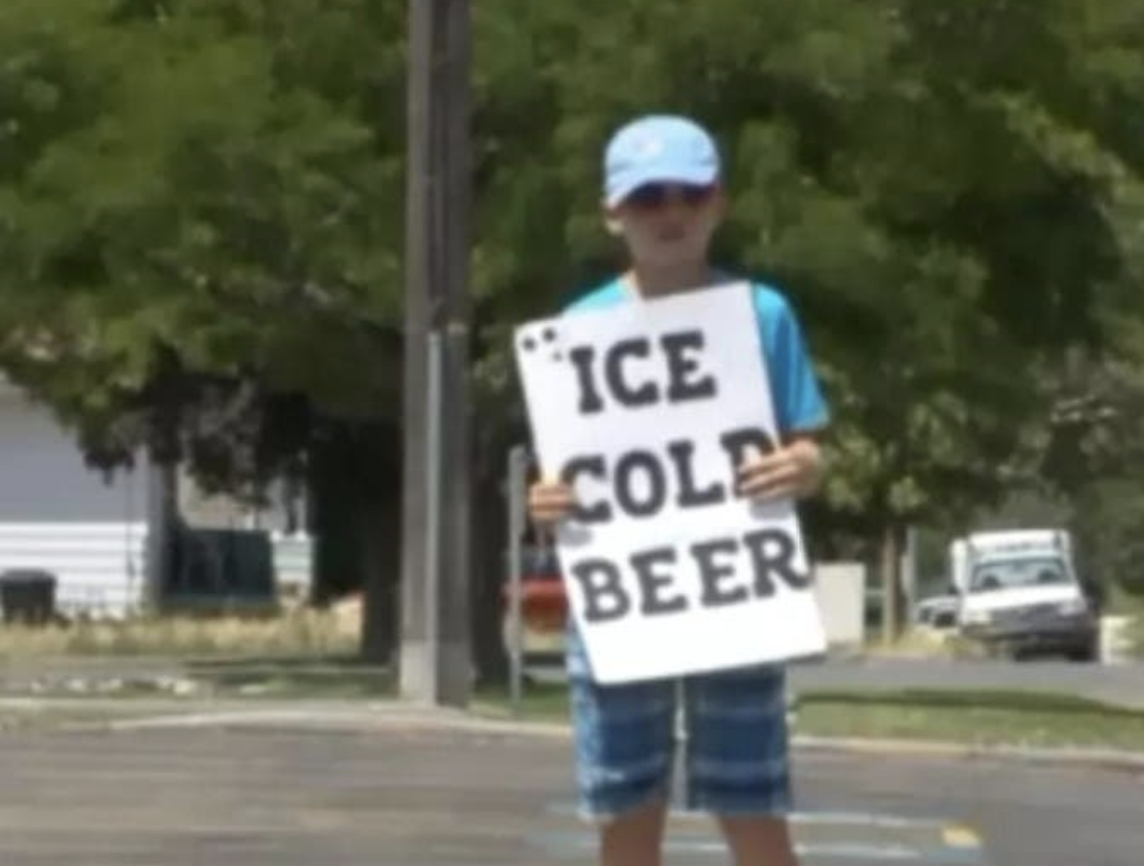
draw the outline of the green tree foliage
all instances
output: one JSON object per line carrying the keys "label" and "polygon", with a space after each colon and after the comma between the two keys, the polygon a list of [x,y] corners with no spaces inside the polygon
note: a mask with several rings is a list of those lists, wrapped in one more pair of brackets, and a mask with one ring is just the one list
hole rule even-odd
{"label": "green tree foliage", "polygon": [[[252,407],[251,392],[305,395],[317,409],[339,414],[393,417],[397,377],[393,360],[400,311],[400,263],[395,251],[401,215],[400,19],[368,3],[109,3],[63,2],[6,4],[0,15],[0,37],[7,62],[2,84],[8,132],[4,156],[3,295],[6,365],[16,378],[53,403],[66,418],[111,448],[141,444],[113,423],[134,408],[211,409],[204,389],[217,397],[214,379],[251,382],[242,397]],[[377,51],[377,62],[369,75],[342,64],[344,45],[364,42],[358,52]],[[383,95],[394,108],[388,124],[371,110],[370,100]],[[288,415],[271,401],[260,409],[282,416],[266,427],[281,429]]]}
{"label": "green tree foliage", "polygon": [[[785,288],[801,312],[836,415],[828,501],[809,515],[830,549],[870,549],[896,543],[907,521],[956,522],[1021,485],[1077,472],[1056,408],[1078,390],[1058,376],[1070,347],[1100,369],[1140,369],[1116,323],[1140,320],[1144,245],[1143,0],[968,0],[964,2],[748,0],[482,0],[474,3],[476,381],[479,387],[480,497],[498,502],[504,446],[525,433],[505,336],[515,321],[547,313],[622,261],[599,216],[599,150],[613,128],[634,113],[661,109],[694,113],[715,129],[725,150],[732,207],[719,258]],[[393,440],[399,412],[404,119],[404,3],[362,0],[7,0],[0,16],[0,366],[72,424],[97,462],[113,463],[145,444],[187,456],[214,486],[243,490],[288,467],[327,466],[343,477],[354,460],[309,460],[320,448]],[[372,478],[342,477],[343,490],[393,484],[397,464]],[[499,550],[486,551],[490,586],[499,578]],[[481,509],[493,537],[498,511]]]}
{"label": "green tree foliage", "polygon": [[[598,147],[615,124],[635,112],[658,109],[692,111],[715,127],[727,151],[733,211],[722,249],[727,259],[782,285],[802,310],[836,410],[829,508],[814,511],[815,522],[868,542],[899,542],[907,521],[961,519],[1024,481],[1016,457],[1028,432],[1049,427],[1052,399],[1035,379],[1070,345],[1102,347],[1111,311],[1139,314],[1141,193],[1140,113],[1130,107],[1144,80],[1138,44],[1144,5],[1138,2],[927,2],[819,3],[647,2],[530,5],[504,2],[533,37],[524,41],[491,10],[487,33],[498,68],[533,61],[538,122],[525,133],[534,162],[509,161],[500,170],[550,204],[546,213],[561,231],[544,231],[528,218],[541,204],[517,210],[521,307],[528,311],[553,309],[572,279],[585,279],[615,260],[598,218]],[[546,284],[535,278],[542,261],[552,262]]]}

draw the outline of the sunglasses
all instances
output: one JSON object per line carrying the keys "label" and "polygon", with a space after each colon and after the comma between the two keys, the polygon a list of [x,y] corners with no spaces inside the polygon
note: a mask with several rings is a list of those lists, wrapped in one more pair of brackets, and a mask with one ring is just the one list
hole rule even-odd
{"label": "sunglasses", "polygon": [[654,183],[638,187],[624,199],[624,204],[642,210],[651,210],[660,208],[672,201],[678,201],[690,207],[697,207],[708,201],[714,193],[716,187],[679,184],[666,184]]}

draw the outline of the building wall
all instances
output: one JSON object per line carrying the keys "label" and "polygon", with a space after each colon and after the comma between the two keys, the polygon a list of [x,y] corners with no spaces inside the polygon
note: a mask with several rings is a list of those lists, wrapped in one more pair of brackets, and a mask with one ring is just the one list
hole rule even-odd
{"label": "building wall", "polygon": [[[148,471],[143,463],[134,471],[117,473],[109,480],[86,466],[75,442],[47,410],[33,404],[0,378],[0,573],[21,569],[45,570],[57,577],[57,608],[67,616],[81,615],[123,617],[138,611],[143,601],[146,551]],[[306,534],[287,535],[283,530],[286,520],[281,506],[254,513],[222,498],[199,497],[190,479],[182,476],[178,485],[180,509],[187,525],[198,528],[258,528],[270,531],[278,582],[284,594],[305,599],[309,592],[311,545]]]}
{"label": "building wall", "polygon": [[86,467],[76,444],[45,409],[32,404],[9,386],[0,381],[0,522],[136,522],[144,519],[146,512],[146,470],[118,474],[108,483],[101,474]]}

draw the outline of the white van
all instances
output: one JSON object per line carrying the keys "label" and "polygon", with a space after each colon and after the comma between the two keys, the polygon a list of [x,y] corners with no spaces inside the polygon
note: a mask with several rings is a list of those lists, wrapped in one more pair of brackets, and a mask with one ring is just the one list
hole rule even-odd
{"label": "white van", "polygon": [[959,595],[958,626],[964,637],[986,644],[991,650],[1015,659],[1044,654],[1063,655],[1082,662],[1096,658],[1098,645],[1098,618],[1076,573],[1070,534],[1061,529],[1030,529],[973,533],[952,543],[950,549],[950,575]]}

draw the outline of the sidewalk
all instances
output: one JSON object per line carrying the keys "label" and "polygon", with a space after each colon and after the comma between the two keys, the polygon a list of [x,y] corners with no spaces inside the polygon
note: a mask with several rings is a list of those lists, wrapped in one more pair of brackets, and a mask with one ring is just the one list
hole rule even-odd
{"label": "sidewalk", "polygon": [[[0,698],[0,721],[20,713],[27,723],[18,727],[44,727],[80,730],[138,731],[184,729],[254,729],[282,732],[315,731],[346,732],[392,731],[455,732],[514,738],[568,740],[572,736],[568,725],[556,722],[521,721],[482,709],[462,710],[429,706],[395,700],[309,700],[175,699],[171,698],[125,699],[91,697],[87,698]],[[791,743],[796,751],[807,753],[957,759],[1065,767],[1072,766],[1144,773],[1144,752],[1091,748],[1035,748],[907,739],[829,738],[797,734],[797,724]]]}

